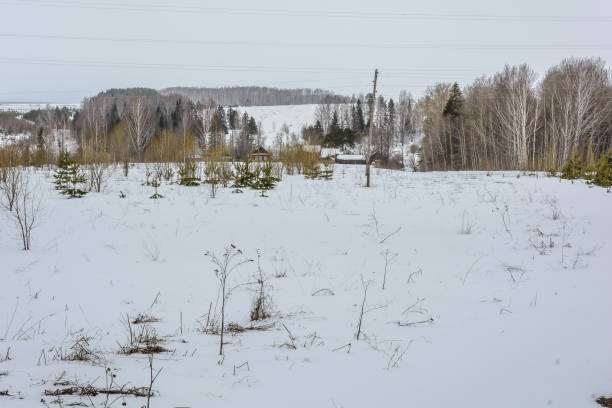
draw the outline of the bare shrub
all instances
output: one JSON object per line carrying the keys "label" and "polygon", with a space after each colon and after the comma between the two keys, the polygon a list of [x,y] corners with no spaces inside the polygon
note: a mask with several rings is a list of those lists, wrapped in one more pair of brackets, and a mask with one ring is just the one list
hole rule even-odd
{"label": "bare shrub", "polygon": [[250,320],[255,321],[267,319],[271,316],[272,308],[272,301],[269,292],[269,286],[267,283],[267,277],[261,267],[261,254],[259,250],[257,252],[257,271],[255,275],[255,282],[256,286],[255,293],[255,297],[252,304],[250,314]]}
{"label": "bare shrub", "polygon": [[136,328],[133,327],[129,316],[126,316],[122,321],[128,333],[127,339],[125,344],[119,344],[120,349],[119,353],[128,355],[133,354],[150,354],[161,353],[171,351],[161,345],[165,342],[158,334],[154,327],[147,323],[140,325]]}
{"label": "bare shrub", "polygon": [[365,306],[367,298],[367,293],[371,282],[369,281],[364,281],[363,276],[361,278],[363,290],[363,297],[361,305],[359,318],[358,321],[358,325],[356,333],[356,339],[359,341],[362,330],[363,317],[366,311],[365,310]]}
{"label": "bare shrub", "polygon": [[160,319],[156,318],[156,317],[146,313],[138,313],[134,319],[132,320],[132,324],[133,324],[155,323],[160,321]]}
{"label": "bare shrub", "polygon": [[462,215],[462,220],[461,225],[459,229],[459,234],[464,235],[468,235],[472,234],[474,224],[465,216],[467,215],[465,211],[464,211]]}
{"label": "bare shrub", "polygon": [[383,291],[385,289],[386,283],[387,273],[390,266],[395,260],[397,258],[398,254],[393,254],[389,252],[389,249],[386,249],[385,251],[380,254],[384,257],[385,264],[384,269],[382,288]]}
{"label": "bare shrub", "polygon": [[220,337],[219,355],[223,355],[223,339],[225,327],[225,309],[226,303],[231,292],[227,287],[227,281],[230,274],[243,264],[254,261],[251,259],[236,259],[243,256],[243,252],[232,243],[225,248],[223,255],[219,257],[215,254],[208,251],[204,254],[209,257],[211,261],[216,267],[214,270],[215,275],[219,281],[221,294],[221,314]]}
{"label": "bare shrub", "polygon": [[41,211],[42,210],[40,200],[34,196],[32,189],[30,187],[29,172],[20,170],[20,176],[18,176],[18,181],[16,185],[16,189],[15,200],[13,204],[13,209],[12,213],[16,224],[19,230],[24,250],[29,250],[31,245],[31,234],[38,222]]}
{"label": "bare shrub", "polygon": [[0,204],[9,211],[13,211],[20,187],[22,183],[22,178],[23,170],[18,167],[7,167],[2,169],[2,174],[0,178],[0,193],[2,197]]}
{"label": "bare shrub", "polygon": [[102,359],[101,352],[95,349],[91,344],[93,338],[85,334],[75,335],[73,339],[73,344],[66,350],[61,347],[54,347],[52,350],[54,360],[67,361],[83,361],[95,363],[99,363]]}

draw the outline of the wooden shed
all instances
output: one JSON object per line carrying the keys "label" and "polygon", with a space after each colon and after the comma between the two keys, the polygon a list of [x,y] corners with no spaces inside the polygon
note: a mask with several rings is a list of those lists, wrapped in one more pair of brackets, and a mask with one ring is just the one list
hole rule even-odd
{"label": "wooden shed", "polygon": [[267,162],[271,160],[271,154],[265,149],[261,146],[260,146],[253,150],[250,154],[250,160],[254,162]]}

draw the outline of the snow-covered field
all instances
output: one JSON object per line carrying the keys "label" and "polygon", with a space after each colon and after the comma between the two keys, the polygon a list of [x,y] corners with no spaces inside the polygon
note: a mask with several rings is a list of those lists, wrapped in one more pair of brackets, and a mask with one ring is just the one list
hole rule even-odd
{"label": "snow-covered field", "polygon": [[[149,370],[146,356],[118,354],[128,332],[121,320],[144,312],[161,320],[152,324],[172,352],[155,355],[154,368],[163,368],[153,388],[158,394],[151,400],[151,407],[508,407],[594,407],[596,396],[612,393],[611,266],[612,196],[603,189],[551,178],[502,173],[412,173],[374,170],[374,188],[364,188],[363,166],[336,166],[333,181],[307,180],[300,176],[288,176],[264,199],[252,190],[239,195],[222,188],[212,200],[206,187],[160,186],[163,199],[151,200],[152,188],[142,185],[144,169],[133,169],[126,180],[117,169],[103,193],[90,193],[84,199],[64,200],[53,190],[51,173],[35,172],[45,215],[34,232],[32,251],[20,251],[16,230],[7,211],[0,212],[0,359],[9,351],[10,360],[0,362],[0,388],[12,396],[0,396],[0,407],[35,407],[56,399],[42,394],[68,381],[105,387],[104,366],[116,370],[115,385],[148,386]],[[268,276],[275,310],[268,329],[227,336],[224,360],[218,357],[219,336],[200,332],[210,308],[218,311],[218,283],[205,250],[220,254],[229,242],[241,248],[246,258],[255,258],[261,250],[261,267]],[[241,285],[234,290],[228,304],[227,321],[248,326],[253,285]],[[92,336],[89,347],[101,353],[99,364],[55,359],[60,349],[67,354],[77,337]],[[230,275],[231,287],[252,281],[258,264],[247,263]],[[355,340],[365,283],[369,284],[360,339]],[[145,400],[131,397],[117,401],[115,406],[141,407]],[[65,396],[63,404],[81,402],[90,406],[88,398]],[[91,398],[99,407],[105,398],[100,395]],[[386,256],[388,260],[385,286],[382,290]]]}

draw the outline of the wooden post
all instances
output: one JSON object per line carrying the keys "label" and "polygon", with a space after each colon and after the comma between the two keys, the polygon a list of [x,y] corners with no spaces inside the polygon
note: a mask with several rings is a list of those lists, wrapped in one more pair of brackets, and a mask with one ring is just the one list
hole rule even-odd
{"label": "wooden post", "polygon": [[376,89],[377,83],[378,69],[375,69],[374,79],[373,84],[372,105],[370,108],[370,123],[368,139],[366,161],[366,187],[370,187],[370,166],[371,148],[371,144],[373,133],[373,128],[374,112],[376,104]]}

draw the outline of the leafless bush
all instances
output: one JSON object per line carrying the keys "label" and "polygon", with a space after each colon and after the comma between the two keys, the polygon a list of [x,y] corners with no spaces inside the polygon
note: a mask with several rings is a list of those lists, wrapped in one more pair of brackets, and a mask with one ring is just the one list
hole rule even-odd
{"label": "leafless bush", "polygon": [[140,325],[136,328],[133,327],[128,315],[122,321],[128,333],[125,344],[120,344],[119,342],[120,353],[128,355],[133,354],[151,354],[167,352],[170,350],[162,346],[165,340],[160,337],[154,327],[147,323]]}
{"label": "leafless bush", "polygon": [[362,330],[363,317],[365,313],[365,306],[367,298],[367,292],[369,287],[370,281],[364,281],[363,276],[361,278],[363,290],[363,297],[361,305],[360,313],[358,321],[358,325],[356,333],[356,339],[359,340]]}
{"label": "leafless bush", "polygon": [[151,237],[148,241],[143,241],[143,249],[146,256],[153,262],[159,262],[161,258],[161,252],[159,243],[155,239]]}
{"label": "leafless bush", "polygon": [[562,215],[560,210],[558,206],[558,202],[557,198],[553,197],[552,198],[548,198],[545,202],[549,207],[551,211],[551,217],[553,220],[557,220],[561,219]]}
{"label": "leafless bush", "polygon": [[101,192],[104,185],[110,176],[109,164],[102,162],[95,162],[88,165],[86,171],[88,175],[88,180],[91,190],[97,192]]}
{"label": "leafless bush", "polygon": [[2,197],[0,201],[1,206],[9,211],[13,211],[22,182],[22,175],[24,171],[18,167],[6,167],[2,169],[2,177],[0,177],[0,193]]}
{"label": "leafless bush", "polygon": [[255,297],[252,304],[250,315],[250,320],[253,321],[263,320],[269,318],[272,312],[272,300],[269,294],[269,286],[267,283],[267,277],[261,267],[261,254],[259,250],[257,252],[257,271],[255,275],[255,282],[256,286],[255,293]]}
{"label": "leafless bush", "polygon": [[53,356],[53,360],[68,361],[85,361],[95,363],[99,363],[102,359],[101,352],[95,349],[91,346],[92,337],[85,334],[81,334],[74,337],[72,345],[66,350],[61,346],[52,348]]}
{"label": "leafless bush", "polygon": [[154,316],[151,315],[146,313],[138,313],[134,319],[132,320],[132,324],[136,324],[153,323],[159,322],[160,320]]}
{"label": "leafless bush", "polygon": [[29,250],[31,245],[31,234],[38,222],[41,211],[41,204],[39,198],[35,197],[29,183],[29,175],[27,171],[22,171],[19,181],[16,187],[16,194],[12,212],[15,222],[19,229],[24,250]]}
{"label": "leafless bush", "polygon": [[464,235],[469,235],[472,233],[473,227],[473,222],[466,218],[466,212],[464,211],[462,215],[462,220],[461,225],[459,230],[459,234]]}
{"label": "leafless bush", "polygon": [[223,339],[225,327],[225,309],[226,303],[231,292],[227,287],[227,282],[228,278],[232,272],[245,263],[254,261],[251,259],[236,259],[243,256],[243,252],[232,243],[225,248],[223,255],[219,257],[215,254],[208,251],[204,254],[209,257],[211,261],[216,267],[214,270],[215,275],[219,281],[221,294],[221,314],[220,337],[220,344],[219,355],[223,355]]}
{"label": "leafless bush", "polygon": [[[105,398],[99,405],[104,408],[110,408],[118,401],[126,396],[130,396],[143,398],[147,398],[147,408],[149,403],[150,397],[154,395],[151,388],[161,369],[152,377],[149,383],[149,387],[130,387],[126,384],[119,386],[116,379],[117,377],[116,370],[106,367],[105,369],[105,385],[101,387],[95,385],[95,381],[84,383],[77,381],[64,381],[60,378],[52,384],[56,389],[48,389],[44,391],[44,396],[52,396],[60,398],[63,396],[75,396],[86,397],[89,401],[90,407],[94,408],[97,406],[91,398],[102,394]],[[48,407],[44,399],[40,401]],[[116,396],[112,401],[111,396]],[[152,360],[149,365],[152,367]]]}
{"label": "leafless bush", "polygon": [[391,254],[387,248],[385,251],[380,254],[384,257],[385,262],[383,280],[382,286],[382,290],[386,289],[385,288],[387,275],[388,270],[390,266],[395,260],[397,258],[398,254]]}
{"label": "leafless bush", "polygon": [[150,408],[150,399],[153,394],[152,389],[154,383],[162,370],[162,368],[161,368],[155,372],[154,373],[153,365],[153,361],[154,359],[153,354],[149,354],[148,359],[149,363],[150,375],[149,387],[147,389],[147,403],[146,408]]}

